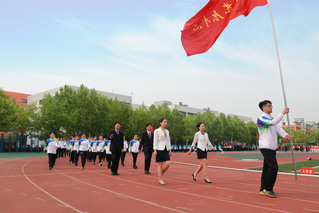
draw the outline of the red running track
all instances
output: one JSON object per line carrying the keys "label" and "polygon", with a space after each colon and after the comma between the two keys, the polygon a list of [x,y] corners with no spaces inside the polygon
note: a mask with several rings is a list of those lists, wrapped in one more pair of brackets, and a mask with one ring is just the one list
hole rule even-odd
{"label": "red running track", "polygon": [[[213,184],[206,184],[201,173],[197,176],[197,182],[193,181],[191,175],[195,170],[196,166],[173,163],[164,176],[167,185],[163,186],[159,185],[156,171],[157,167],[156,163],[152,161],[151,175],[145,175],[143,169],[144,155],[139,153],[138,160],[138,169],[132,169],[132,157],[128,153],[125,166],[119,168],[120,176],[112,176],[110,170],[106,168],[105,164],[101,167],[87,163],[85,170],[70,164],[66,158],[58,159],[54,170],[48,170],[47,157],[41,157],[25,159],[0,159],[0,212],[63,212],[153,212],[245,212],[319,212],[319,177],[299,177],[297,182],[292,175],[279,175],[275,187],[278,198],[270,198],[259,194],[260,173],[256,173],[212,168],[207,169]],[[224,166],[241,168],[238,160],[225,157],[212,153],[208,153],[208,162],[213,166]],[[188,155],[181,153],[173,153],[171,158],[172,162],[183,162],[197,164],[196,155]],[[262,164],[262,162],[252,162],[252,164]]]}

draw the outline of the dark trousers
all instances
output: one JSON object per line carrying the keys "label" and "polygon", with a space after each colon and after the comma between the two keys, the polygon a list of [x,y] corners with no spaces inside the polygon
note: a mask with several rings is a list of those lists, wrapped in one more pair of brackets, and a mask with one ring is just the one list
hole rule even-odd
{"label": "dark trousers", "polygon": [[103,153],[104,152],[98,152],[97,155],[98,153],[99,163],[101,163],[102,159],[103,155],[102,157]]}
{"label": "dark trousers", "polygon": [[56,154],[48,153],[49,165],[50,168],[53,168],[55,164],[56,158]]}
{"label": "dark trousers", "polygon": [[144,169],[145,171],[149,171],[151,163],[152,153],[152,151],[148,152],[144,152],[145,161],[144,165],[145,163]]}
{"label": "dark trousers", "polygon": [[72,163],[74,163],[74,155],[73,151],[69,150],[71,151],[69,151],[70,155],[69,161]]}
{"label": "dark trousers", "polygon": [[81,157],[82,167],[84,167],[86,162],[87,154],[89,152],[85,151],[80,151],[79,153]]}
{"label": "dark trousers", "polygon": [[121,150],[119,151],[113,151],[112,154],[112,167],[111,171],[114,173],[117,173],[120,159],[121,154]]}
{"label": "dark trousers", "polygon": [[136,164],[138,153],[136,153],[132,152],[133,162],[133,166],[136,166]]}
{"label": "dark trousers", "polygon": [[126,154],[126,152],[122,152],[121,155],[121,164],[124,165],[125,158]]}
{"label": "dark trousers", "polygon": [[57,148],[56,153],[56,158],[60,158],[61,152],[61,148]]}
{"label": "dark trousers", "polygon": [[112,154],[106,154],[106,159],[108,163],[108,168],[111,168],[112,164]]}
{"label": "dark trousers", "polygon": [[76,166],[78,163],[79,153],[78,155],[77,151],[72,151],[72,152],[74,155],[74,162]]}
{"label": "dark trousers", "polygon": [[261,152],[264,158],[263,171],[262,170],[261,184],[260,191],[264,189],[265,189],[268,191],[273,191],[273,188],[276,181],[278,170],[278,165],[276,157],[276,152],[275,150],[265,149],[260,149]]}
{"label": "dark trousers", "polygon": [[95,163],[97,155],[97,152],[92,152],[92,161]]}

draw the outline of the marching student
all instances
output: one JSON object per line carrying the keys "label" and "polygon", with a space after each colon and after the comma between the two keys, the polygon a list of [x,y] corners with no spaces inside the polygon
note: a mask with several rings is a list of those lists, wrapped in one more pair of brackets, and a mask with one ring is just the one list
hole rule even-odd
{"label": "marching student", "polygon": [[99,160],[99,166],[102,166],[102,161],[104,149],[103,148],[104,143],[103,138],[102,136],[99,136],[99,139],[96,144],[97,153]]}
{"label": "marching student", "polygon": [[197,157],[200,161],[200,165],[192,175],[194,181],[196,181],[196,177],[198,173],[202,170],[203,170],[204,174],[204,181],[207,183],[212,183],[207,176],[207,147],[209,146],[213,149],[214,149],[208,137],[208,134],[203,131],[205,131],[205,127],[204,123],[199,122],[196,126],[197,127],[199,131],[195,133],[194,139],[192,144],[188,152],[190,155],[192,150],[195,146],[197,142]]}
{"label": "marching student", "polygon": [[49,140],[48,138],[45,144],[44,149],[43,151],[47,151],[49,162],[49,169],[52,170],[55,164],[56,156],[56,152],[58,147],[57,144],[57,140],[54,133],[51,133],[50,136]]}
{"label": "marching student", "polygon": [[141,136],[140,145],[139,150],[143,149],[145,159],[144,164],[144,173],[147,174],[151,174],[149,171],[150,168],[152,155],[153,149],[154,134],[152,131],[152,124],[146,124],[146,131],[143,132]]}
{"label": "marching student", "polygon": [[79,138],[80,137],[76,136],[72,147],[72,151],[74,158],[74,165],[76,166],[78,165],[79,153],[78,155],[79,147]]}
{"label": "marching student", "polygon": [[122,131],[120,131],[121,125],[118,121],[117,123],[116,121],[114,130],[111,130],[108,134],[111,141],[110,150],[112,154],[112,167],[111,172],[112,170],[112,175],[119,175],[118,172],[118,167],[120,159],[121,154],[123,149],[123,144],[124,138],[123,140],[124,135]]}
{"label": "marching student", "polygon": [[136,163],[138,154],[139,152],[139,148],[140,144],[138,140],[137,139],[138,136],[136,135],[135,134],[133,140],[130,141],[130,152],[132,153],[133,161],[133,168],[136,169],[137,169]]}
{"label": "marching student", "polygon": [[121,154],[121,165],[124,166],[124,164],[126,153],[128,150],[128,143],[125,139],[125,136],[122,137],[124,138],[123,145],[123,152]]}
{"label": "marching student", "polygon": [[106,155],[106,159],[108,163],[108,168],[111,169],[112,165],[112,152],[110,151],[111,141],[109,140],[105,140],[104,145],[104,150],[106,151],[104,151]]}
{"label": "marching student", "polygon": [[91,143],[91,147],[90,147],[92,155],[92,160],[94,165],[95,165],[97,154],[97,147],[98,149],[97,144],[97,137],[94,137],[93,141]]}
{"label": "marching student", "polygon": [[87,160],[88,162],[92,162],[92,152],[91,147],[93,138],[92,137],[88,137],[89,145],[89,149],[87,155]]}
{"label": "marching student", "polygon": [[166,128],[167,124],[167,120],[165,118],[161,118],[158,122],[160,126],[159,128],[154,131],[154,145],[153,143],[154,154],[156,157],[156,161],[158,164],[158,170],[159,184],[164,185],[166,185],[163,179],[164,174],[168,169],[170,165],[171,146],[170,135],[169,137],[169,132]]}
{"label": "marching student", "polygon": [[74,143],[74,137],[72,136],[70,136],[70,139],[67,145],[67,150],[69,153],[69,163],[70,161],[73,165],[74,163],[74,153],[73,155],[72,150]]}
{"label": "marching student", "polygon": [[276,118],[272,118],[271,114],[272,112],[272,104],[270,100],[265,100],[259,103],[259,107],[263,113],[257,120],[257,124],[259,135],[259,148],[264,158],[263,169],[261,179],[260,195],[266,195],[273,198],[277,197],[273,189],[274,185],[276,181],[278,170],[278,165],[276,157],[277,141],[278,133],[284,138],[291,140],[293,140],[293,137],[288,135],[278,124],[283,118],[285,114],[289,113],[289,108],[285,108]]}
{"label": "marching student", "polygon": [[86,135],[84,134],[82,134],[82,138],[79,141],[79,149],[78,154],[80,154],[81,158],[82,165],[82,169],[85,169],[85,166],[87,155],[89,148],[89,142],[87,138],[86,140]]}

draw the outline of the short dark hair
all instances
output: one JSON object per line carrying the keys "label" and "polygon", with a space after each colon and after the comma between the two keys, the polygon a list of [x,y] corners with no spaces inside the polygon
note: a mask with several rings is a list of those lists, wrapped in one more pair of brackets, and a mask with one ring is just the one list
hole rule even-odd
{"label": "short dark hair", "polygon": [[265,101],[261,101],[259,104],[259,108],[263,111],[262,107],[269,103],[270,104],[272,104],[272,102],[268,100],[263,100]]}
{"label": "short dark hair", "polygon": [[165,120],[167,119],[163,117],[158,120],[158,124],[160,125],[160,123],[161,123]]}
{"label": "short dark hair", "polygon": [[199,129],[201,124],[205,124],[202,122],[200,122],[195,126]]}
{"label": "short dark hair", "polygon": [[150,124],[152,127],[152,124],[151,123],[147,123],[146,126],[147,128]]}
{"label": "short dark hair", "polygon": [[113,125],[120,124],[121,126],[120,122],[115,122],[115,124]]}

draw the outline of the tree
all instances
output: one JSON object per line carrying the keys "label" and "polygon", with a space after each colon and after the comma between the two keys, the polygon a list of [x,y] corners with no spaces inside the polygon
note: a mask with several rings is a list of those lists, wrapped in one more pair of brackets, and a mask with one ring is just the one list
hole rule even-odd
{"label": "tree", "polygon": [[16,125],[16,121],[18,117],[18,112],[19,106],[13,101],[10,98],[1,88],[0,90],[0,130],[4,131],[5,132],[9,131],[9,129],[15,128],[17,124]]}

